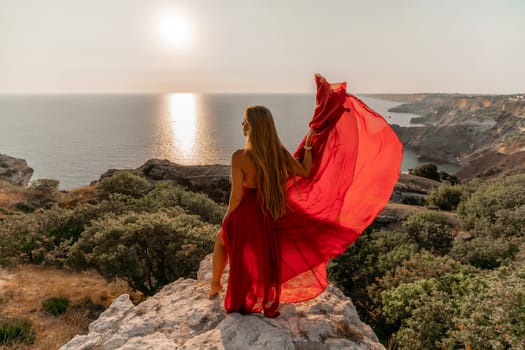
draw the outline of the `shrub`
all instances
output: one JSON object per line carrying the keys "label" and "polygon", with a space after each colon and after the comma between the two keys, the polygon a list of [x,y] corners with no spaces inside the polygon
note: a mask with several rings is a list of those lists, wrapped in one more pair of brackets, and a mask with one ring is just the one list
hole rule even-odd
{"label": "shrub", "polygon": [[201,222],[197,216],[185,214],[181,209],[174,208],[154,213],[135,213],[131,212],[117,217],[107,217],[93,222],[91,226],[83,232],[81,237],[74,245],[71,250],[71,255],[68,262],[71,266],[78,268],[96,268],[106,279],[111,280],[118,276],[125,279],[131,287],[147,295],[152,295],[164,285],[181,277],[194,277],[202,258],[212,250],[214,235],[220,227]]}
{"label": "shrub", "polygon": [[377,334],[382,336],[383,339],[388,339],[394,333],[398,331],[404,318],[392,319],[392,315],[390,315],[390,322],[388,322],[383,310],[384,309],[382,292],[389,290],[393,290],[403,284],[415,283],[419,280],[428,280],[433,279],[437,281],[448,274],[467,273],[472,273],[478,270],[468,265],[463,265],[448,257],[443,257],[435,256],[424,250],[407,259],[393,270],[386,272],[384,276],[378,279],[367,288],[369,297],[372,302],[369,306],[368,312],[372,315],[373,323]]}
{"label": "shrub", "polygon": [[483,236],[467,241],[456,243],[450,253],[453,258],[483,269],[492,269],[498,267],[508,260],[513,258],[518,251],[518,247],[513,243],[505,239],[500,238],[496,239],[489,237]]}
{"label": "shrub", "polygon": [[20,214],[8,216],[0,226],[0,255],[6,257],[18,257],[32,263],[38,263],[43,261],[45,254],[45,245],[48,243],[46,237],[42,234],[45,223],[45,217],[42,215],[42,211],[38,211],[32,214]]}
{"label": "shrub", "polygon": [[385,314],[389,322],[399,324],[399,329],[394,336],[396,342],[395,346],[400,349],[428,349],[432,348],[449,349],[461,348],[484,349],[519,349],[525,341],[525,269],[512,269],[505,267],[485,273],[464,274],[460,273],[444,275],[438,278],[423,279],[410,283],[405,283],[382,293]]}
{"label": "shrub", "polygon": [[18,343],[33,344],[35,337],[35,333],[32,329],[31,321],[24,319],[18,319],[0,318],[0,345],[12,345]]}
{"label": "shrub", "polygon": [[[367,231],[352,245],[343,254],[331,261],[328,267],[329,278],[332,283],[342,289],[346,296],[350,296],[354,302],[362,320],[365,322],[374,324],[377,319],[376,306],[370,298],[368,291],[369,286],[375,281],[402,264],[406,260],[416,253],[418,249],[417,245],[404,232],[387,232],[379,231],[371,232]],[[376,328],[379,337],[383,337],[382,330]]]}
{"label": "shrub", "polygon": [[55,297],[51,298],[49,298],[43,301],[42,305],[45,311],[55,316],[58,316],[66,312],[68,308],[69,304],[69,300],[65,298]]}
{"label": "shrub", "polygon": [[[436,256],[424,250],[422,250],[405,261],[393,271],[388,271],[382,278],[375,280],[378,282],[372,286],[369,291],[376,291],[375,294],[384,290],[395,288],[404,283],[411,283],[421,279],[439,278],[447,274],[472,273],[479,271],[479,270],[469,265],[464,265],[457,261],[447,256]],[[378,295],[377,302],[380,303],[380,298]]]}
{"label": "shrub", "polygon": [[525,174],[520,174],[507,177],[500,177],[483,184],[465,200],[459,204],[457,212],[463,228],[472,232],[478,235],[488,235],[496,238],[503,235],[508,236],[520,236],[524,235],[523,224],[524,220],[522,215],[525,210],[522,206],[525,206]]}
{"label": "shrub", "polygon": [[33,203],[24,200],[24,201],[17,202],[14,207],[17,210],[24,213],[30,213],[35,211],[38,207],[38,206]]}
{"label": "shrub", "polygon": [[415,213],[409,216],[403,224],[403,229],[418,245],[420,249],[424,249],[436,254],[444,255],[449,251],[453,244],[453,223],[445,214],[429,211]]}
{"label": "shrub", "polygon": [[452,185],[458,184],[460,181],[458,177],[454,175],[452,175],[444,171],[439,171],[439,176],[441,180],[442,181],[446,181],[450,183]]}
{"label": "shrub", "polygon": [[503,267],[483,274],[474,275],[460,281],[453,292],[455,304],[458,309],[454,321],[456,326],[450,330],[450,339],[449,344],[454,343],[469,344],[472,349],[521,349],[525,343],[525,269]]}
{"label": "shrub", "polygon": [[417,194],[411,194],[403,193],[401,196],[400,202],[403,204],[413,205],[424,206],[427,202],[425,198],[425,196]]}
{"label": "shrub", "polygon": [[397,288],[383,292],[383,299],[384,311],[388,321],[392,323],[400,325],[399,331],[395,334],[394,339],[397,344],[396,348],[409,350],[422,349],[434,349],[443,348],[440,343],[447,333],[448,330],[453,327],[453,320],[451,316],[455,312],[449,301],[449,296],[444,292],[440,290],[440,284],[438,280],[433,279],[422,279],[412,283],[402,284]]}
{"label": "shrub", "polygon": [[32,263],[39,263],[43,262],[60,266],[64,263],[70,253],[71,245],[75,243],[92,221],[100,220],[107,216],[124,215],[131,212],[142,213],[152,213],[168,209],[172,209],[181,213],[196,214],[200,216],[200,221],[206,221],[213,224],[220,224],[226,208],[215,203],[203,194],[196,194],[168,184],[161,184],[140,199],[119,193],[108,194],[108,198],[103,200],[98,205],[88,204],[81,204],[70,209],[62,208],[55,206],[47,210],[39,209],[30,214],[24,214],[10,215],[5,218],[0,226],[0,256],[5,258],[15,256]]}
{"label": "shrub", "polygon": [[461,187],[457,185],[455,186],[444,185],[433,189],[427,197],[426,199],[429,204],[437,206],[440,210],[455,210],[460,202],[463,192]]}
{"label": "shrub", "polygon": [[424,164],[415,168],[409,169],[409,174],[411,174],[417,176],[428,178],[433,180],[440,181],[440,176],[438,172],[437,166],[434,164]]}
{"label": "shrub", "polygon": [[55,195],[58,193],[59,187],[59,181],[54,179],[39,179],[32,181],[29,187],[31,189],[35,191],[37,191],[50,195]]}
{"label": "shrub", "polygon": [[128,171],[121,171],[101,180],[95,192],[98,199],[106,199],[110,197],[110,195],[115,193],[127,195],[136,198],[142,197],[144,195],[150,190],[151,186],[149,182],[145,179]]}
{"label": "shrub", "polygon": [[219,205],[204,194],[191,192],[186,190],[179,186],[174,186],[168,183],[164,183],[157,186],[142,199],[140,205],[150,209],[150,211],[175,206],[179,206],[185,209],[191,214],[196,214],[200,216],[202,220],[214,224],[220,224],[226,211],[224,207]]}

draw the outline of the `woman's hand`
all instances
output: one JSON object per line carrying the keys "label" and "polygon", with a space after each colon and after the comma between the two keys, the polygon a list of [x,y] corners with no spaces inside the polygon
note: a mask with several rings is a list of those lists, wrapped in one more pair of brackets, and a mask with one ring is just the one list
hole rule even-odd
{"label": "woman's hand", "polygon": [[317,130],[312,128],[311,127],[307,135],[305,143],[305,146],[311,146],[311,139],[313,135],[317,134]]}

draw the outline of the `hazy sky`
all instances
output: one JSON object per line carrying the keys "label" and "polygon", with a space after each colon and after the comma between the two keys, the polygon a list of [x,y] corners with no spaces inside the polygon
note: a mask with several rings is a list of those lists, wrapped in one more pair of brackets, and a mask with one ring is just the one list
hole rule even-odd
{"label": "hazy sky", "polygon": [[393,92],[431,92],[510,93],[525,92],[525,0],[298,0],[202,0],[180,1],[154,0],[0,0],[0,92],[164,91],[169,92],[300,92],[313,90],[312,74],[319,71],[332,81],[348,81],[350,91],[362,93]]}

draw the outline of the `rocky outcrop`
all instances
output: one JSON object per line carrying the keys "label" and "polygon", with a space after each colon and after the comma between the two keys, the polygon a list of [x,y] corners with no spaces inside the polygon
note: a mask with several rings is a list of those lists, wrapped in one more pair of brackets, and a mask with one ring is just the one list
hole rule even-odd
{"label": "rocky outcrop", "polygon": [[[394,108],[390,111],[415,113],[421,115],[417,122],[428,124],[422,127],[407,127],[394,126],[395,131],[405,146],[415,150],[420,156],[422,160],[440,163],[444,162],[461,165],[458,175],[463,178],[495,176],[518,165],[523,156],[518,153],[525,152],[525,95],[495,96],[477,96],[434,94],[430,94],[421,99]],[[499,158],[504,160],[495,165],[491,162]]]}
{"label": "rocky outcrop", "polygon": [[[207,284],[211,275],[211,256],[208,256],[201,264],[197,280],[181,279],[165,287],[157,294],[138,305],[134,306],[127,295],[119,296],[112,304],[96,321],[91,324],[87,335],[78,335],[60,349],[62,350],[113,349],[127,349],[131,350],[148,349],[162,350],[185,349],[263,349],[384,349],[369,326],[361,322],[351,300],[335,287],[329,286],[325,292],[316,298],[306,302],[295,304],[282,304],[280,308],[281,315],[273,320],[257,315],[226,314],[223,309],[224,293],[211,300],[207,298]],[[224,275],[223,282],[228,278]]]}
{"label": "rocky outcrop", "polygon": [[[173,163],[167,160],[150,159],[140,167],[131,171],[153,182],[168,181],[174,184],[183,186],[194,192],[199,192],[206,193],[210,198],[219,203],[227,203],[229,198],[230,188],[230,166],[226,165],[202,165],[186,166]],[[106,177],[110,176],[117,172],[125,170],[111,169],[101,175],[99,181]]]}
{"label": "rocky outcrop", "polygon": [[20,186],[27,186],[33,174],[34,170],[28,166],[25,160],[12,157],[2,154],[0,154],[0,180],[3,180],[15,185]]}
{"label": "rocky outcrop", "polygon": [[390,200],[390,202],[397,203],[414,202],[418,202],[418,199],[424,198],[428,194],[435,188],[441,185],[441,183],[437,181],[422,177],[409,174],[401,173],[399,178],[394,187]]}

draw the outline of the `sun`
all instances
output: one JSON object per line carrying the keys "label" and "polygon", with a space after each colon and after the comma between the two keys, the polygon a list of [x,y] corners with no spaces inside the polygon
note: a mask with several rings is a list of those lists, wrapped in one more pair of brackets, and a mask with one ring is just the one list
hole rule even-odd
{"label": "sun", "polygon": [[158,33],[163,44],[171,48],[187,48],[191,43],[191,36],[190,23],[188,18],[174,14],[163,14],[158,21]]}

